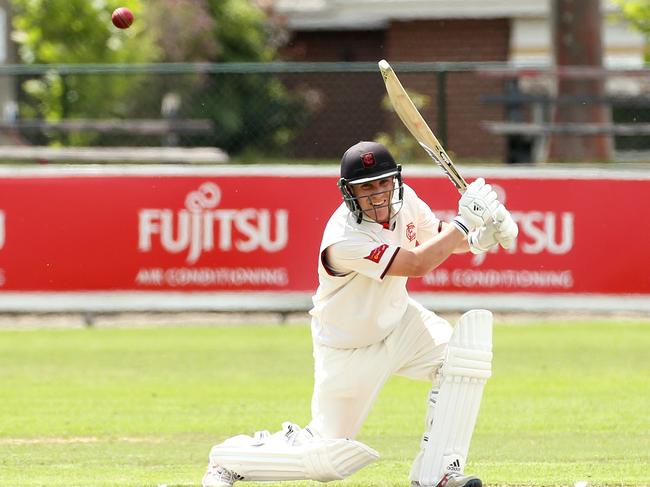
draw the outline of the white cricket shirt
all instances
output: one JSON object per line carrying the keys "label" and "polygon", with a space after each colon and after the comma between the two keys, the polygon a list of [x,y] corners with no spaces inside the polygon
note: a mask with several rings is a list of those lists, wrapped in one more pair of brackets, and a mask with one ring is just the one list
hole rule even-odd
{"label": "white cricket shirt", "polygon": [[364,347],[381,341],[399,324],[406,310],[408,298],[406,287],[407,277],[386,275],[390,265],[400,249],[414,249],[418,243],[426,241],[439,231],[439,222],[426,203],[422,201],[410,187],[404,185],[403,205],[397,216],[393,229],[386,229],[381,224],[364,221],[356,224],[356,218],[343,203],[330,218],[326,226],[321,244],[318,268],[319,286],[312,299],[314,305],[310,312],[312,316],[312,334],[317,343],[336,348],[355,348]]}

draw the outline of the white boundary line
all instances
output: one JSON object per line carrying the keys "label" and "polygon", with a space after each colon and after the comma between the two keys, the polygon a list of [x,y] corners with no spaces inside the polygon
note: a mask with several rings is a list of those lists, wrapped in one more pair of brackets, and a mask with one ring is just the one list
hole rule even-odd
{"label": "white boundary line", "polygon": [[[307,312],[311,307],[311,293],[305,292],[162,292],[117,291],[113,292],[70,292],[48,293],[0,292],[0,312],[9,313],[33,312],[37,313],[90,312],[180,312],[184,311],[233,312],[273,311],[278,312],[301,311]],[[650,295],[563,294],[553,295],[531,294],[513,294],[432,293],[415,292],[410,295],[431,310],[438,311],[461,311],[476,308],[484,308],[496,311],[543,312],[566,311],[618,312],[622,311],[650,313]]]}
{"label": "white boundary line", "polygon": [[223,311],[227,312],[246,311],[307,311],[311,305],[311,293],[289,292],[216,292],[133,291],[93,292],[63,292],[0,292],[0,312],[85,312],[174,311]]}
{"label": "white boundary line", "polygon": [[562,311],[606,312],[626,311],[648,313],[650,318],[650,295],[581,294],[563,294],[503,293],[480,293],[475,294],[467,293],[410,293],[413,297],[427,307],[446,311],[455,310],[466,310],[476,308],[482,308],[499,311],[547,312]]}

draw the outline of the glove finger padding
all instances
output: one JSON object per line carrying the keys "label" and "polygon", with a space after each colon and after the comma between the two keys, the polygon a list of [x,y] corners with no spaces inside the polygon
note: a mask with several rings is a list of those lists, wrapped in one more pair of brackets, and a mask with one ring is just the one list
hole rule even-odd
{"label": "glove finger padding", "polygon": [[468,242],[470,250],[473,254],[482,254],[486,252],[495,245],[497,245],[496,233],[497,231],[496,227],[492,222],[487,224],[474,231],[468,236]]}
{"label": "glove finger padding", "polygon": [[486,197],[492,190],[492,188],[490,184],[485,184],[485,185],[481,187],[478,191],[478,194],[484,197]]}
{"label": "glove finger padding", "polygon": [[496,233],[495,236],[500,245],[505,249],[509,249],[513,247],[515,241],[518,234],[518,227],[514,223],[506,229]]}
{"label": "glove finger padding", "polygon": [[499,203],[498,207],[497,208],[494,213],[494,221],[497,226],[504,222],[507,218],[511,217],[510,213],[505,207],[503,204]]}
{"label": "glove finger padding", "polygon": [[477,178],[477,179],[468,185],[466,191],[477,191],[485,185],[485,181],[484,178]]}
{"label": "glove finger padding", "polygon": [[496,192],[495,191],[491,191],[486,195],[485,199],[488,203],[490,207],[492,216],[495,213],[498,208],[499,204],[500,204],[497,199],[498,197]]}
{"label": "glove finger padding", "polygon": [[512,247],[518,235],[518,226],[507,209],[502,205],[500,205],[495,212],[494,216],[495,220],[496,231],[495,236],[500,245],[505,249],[508,249]]}

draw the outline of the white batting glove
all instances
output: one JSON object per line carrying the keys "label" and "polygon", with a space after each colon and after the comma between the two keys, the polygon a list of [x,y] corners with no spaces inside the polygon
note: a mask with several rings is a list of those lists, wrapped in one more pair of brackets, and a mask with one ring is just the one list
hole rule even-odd
{"label": "white batting glove", "polygon": [[468,186],[459,201],[459,214],[452,221],[458,230],[467,235],[473,230],[486,224],[491,220],[498,206],[497,196],[489,184],[485,184],[484,178],[478,178]]}
{"label": "white batting glove", "polygon": [[499,243],[505,249],[511,248],[518,234],[518,228],[511,215],[504,205],[499,204],[492,220],[485,225],[471,232],[468,237],[470,251],[475,254],[481,254],[486,252]]}
{"label": "white batting glove", "polygon": [[513,246],[518,235],[518,226],[507,209],[501,203],[494,214],[494,227],[496,228],[496,232],[494,235],[497,241],[504,249],[508,249]]}
{"label": "white batting glove", "polygon": [[491,222],[471,232],[468,236],[469,249],[474,254],[483,254],[493,247],[498,244],[496,236],[497,230],[495,223]]}

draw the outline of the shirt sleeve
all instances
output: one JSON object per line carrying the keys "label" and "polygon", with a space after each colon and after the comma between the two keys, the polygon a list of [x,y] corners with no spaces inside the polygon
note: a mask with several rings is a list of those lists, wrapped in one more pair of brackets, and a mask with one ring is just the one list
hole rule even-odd
{"label": "shirt sleeve", "polygon": [[328,265],[336,274],[341,275],[349,274],[351,272],[356,272],[372,279],[380,281],[384,278],[392,262],[399,251],[400,247],[379,242],[356,240],[346,240],[333,244],[326,249],[326,257]]}
{"label": "shirt sleeve", "polygon": [[417,198],[417,211],[418,225],[417,234],[419,243],[425,242],[440,232],[441,228],[440,221],[425,202],[419,198]]}

